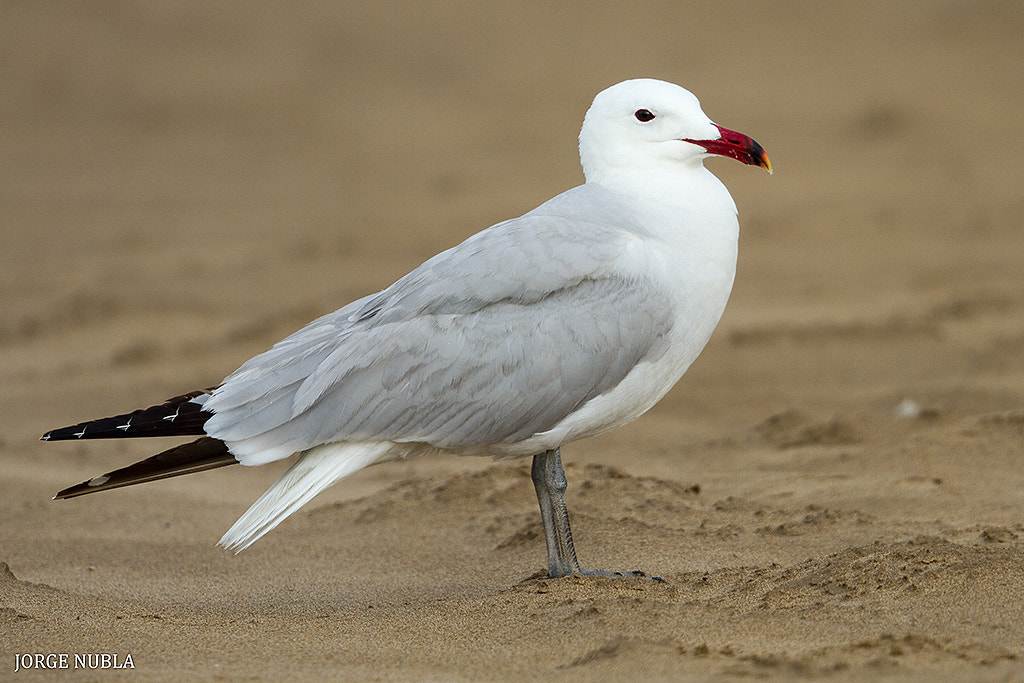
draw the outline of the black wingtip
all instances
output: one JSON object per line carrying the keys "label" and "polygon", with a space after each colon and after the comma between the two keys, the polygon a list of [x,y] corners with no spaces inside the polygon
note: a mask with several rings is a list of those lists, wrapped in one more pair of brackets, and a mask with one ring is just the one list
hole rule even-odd
{"label": "black wingtip", "polygon": [[[101,420],[96,420],[51,430],[45,433],[40,439],[44,441],[58,441],[79,439],[86,438],[99,438],[90,434],[86,434],[87,428],[93,424],[101,422]],[[103,418],[102,421],[108,421],[114,418]]]}
{"label": "black wingtip", "polygon": [[62,500],[96,492],[208,470],[238,463],[222,441],[208,437],[204,437],[195,441],[175,447],[129,466],[96,477],[58,492],[53,499]]}
{"label": "black wingtip", "polygon": [[54,495],[53,500],[61,500],[75,497],[96,491],[104,490],[103,488],[99,488],[108,482],[111,478],[109,474],[98,476],[80,484],[65,489]]}
{"label": "black wingtip", "polygon": [[128,413],[84,422],[48,431],[40,438],[44,441],[170,436],[204,435],[203,425],[212,414],[203,410],[203,405],[216,388],[206,388],[174,397],[160,404]]}

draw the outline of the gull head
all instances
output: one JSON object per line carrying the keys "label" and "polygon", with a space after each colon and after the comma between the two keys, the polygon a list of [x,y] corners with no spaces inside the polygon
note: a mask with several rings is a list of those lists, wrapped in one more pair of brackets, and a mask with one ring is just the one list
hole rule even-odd
{"label": "gull head", "polygon": [[713,155],[724,156],[771,171],[771,164],[762,147],[750,137],[717,125],[703,112],[697,98],[684,88],[667,82],[650,79],[635,79],[622,82],[603,90],[595,98],[585,117],[580,136],[580,157],[588,181],[597,180],[605,175],[631,171],[654,172],[662,170],[701,167],[703,159]]}

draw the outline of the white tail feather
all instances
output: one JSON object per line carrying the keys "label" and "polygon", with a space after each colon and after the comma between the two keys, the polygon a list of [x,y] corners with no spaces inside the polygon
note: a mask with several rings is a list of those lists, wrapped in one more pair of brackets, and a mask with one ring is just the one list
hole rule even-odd
{"label": "white tail feather", "polygon": [[303,453],[295,463],[251,506],[221,538],[217,545],[240,552],[248,547],[321,492],[339,480],[381,459],[394,445],[389,443],[335,443],[319,446]]}

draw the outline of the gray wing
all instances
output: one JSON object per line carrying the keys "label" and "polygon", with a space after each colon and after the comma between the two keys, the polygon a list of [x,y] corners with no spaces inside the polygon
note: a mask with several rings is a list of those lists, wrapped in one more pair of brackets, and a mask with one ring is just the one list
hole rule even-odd
{"label": "gray wing", "polygon": [[216,413],[206,425],[208,434],[228,442],[236,456],[265,462],[330,441],[378,441],[421,442],[445,449],[521,440],[549,429],[588,400],[615,387],[637,363],[659,352],[660,342],[671,325],[670,302],[649,281],[618,276],[611,265],[630,240],[629,231],[582,224],[547,214],[526,216],[489,229],[429,261],[380,294],[367,297],[311,324],[251,361],[226,380],[206,405]]}

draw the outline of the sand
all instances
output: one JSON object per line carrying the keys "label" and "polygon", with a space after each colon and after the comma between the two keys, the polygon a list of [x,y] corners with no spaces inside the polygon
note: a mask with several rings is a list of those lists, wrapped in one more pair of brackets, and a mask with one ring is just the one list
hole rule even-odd
{"label": "sand", "polygon": [[[147,679],[582,680],[772,677],[1024,680],[1024,438],[1023,135],[1024,5],[1015,2],[829,3],[664,2],[560,4],[527,0],[508,5],[314,2],[301,4],[7,3],[0,6],[0,383],[0,679],[90,680],[104,674],[73,656],[106,653]],[[227,469],[66,501],[50,501],[56,490],[154,453],[174,442],[41,443],[38,435],[50,428],[132,409],[218,381],[243,361],[316,316],[384,286],[436,252],[581,181],[574,136],[595,92],[635,75],[670,79],[694,90],[716,122],[754,136],[773,158],[774,176],[723,159],[709,162],[738,200],[742,227],[739,271],[730,307],[702,357],[659,406],[629,427],[563,448],[577,548],[586,567],[641,570],[664,579],[543,578],[544,550],[527,463],[438,456],[369,468],[335,487],[237,557],[213,544],[285,465]],[[15,671],[17,654],[69,654],[68,670]]]}

